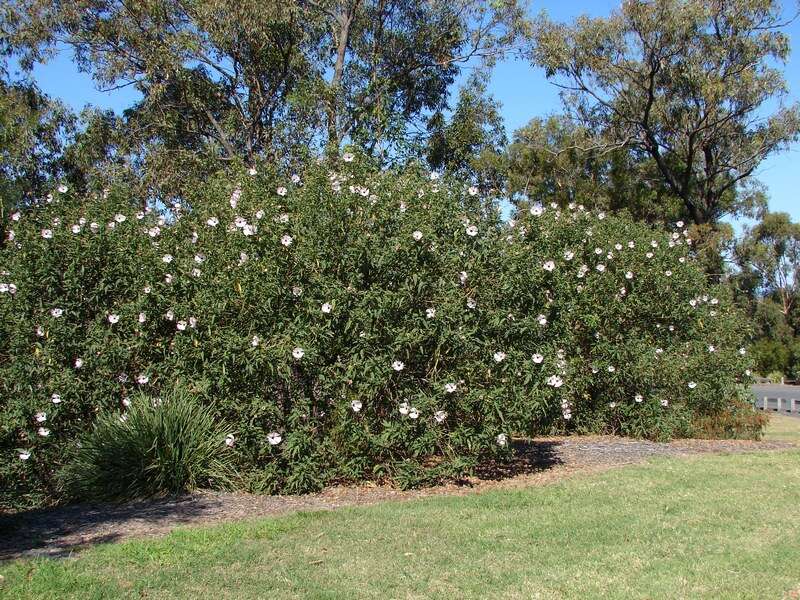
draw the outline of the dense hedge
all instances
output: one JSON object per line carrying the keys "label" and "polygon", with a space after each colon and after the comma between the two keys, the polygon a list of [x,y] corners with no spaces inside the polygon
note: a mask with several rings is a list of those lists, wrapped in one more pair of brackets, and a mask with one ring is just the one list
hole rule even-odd
{"label": "dense hedge", "polygon": [[572,207],[528,207],[509,224],[478,190],[421,172],[377,172],[344,160],[336,173],[317,165],[291,178],[265,171],[210,181],[181,205],[137,211],[122,190],[80,199],[67,190],[13,216],[0,258],[0,486],[3,504],[36,504],[59,496],[55,476],[77,440],[102,413],[117,412],[123,417],[133,391],[157,396],[178,391],[197,397],[234,430],[234,441],[219,439],[219,451],[234,453],[240,470],[254,490],[290,492],[313,490],[331,481],[389,477],[406,486],[465,472],[478,456],[508,454],[511,434],[559,431],[602,431],[662,439],[693,434],[693,420],[725,411],[746,376],[742,323],[724,289],[707,288],[703,274],[693,265],[685,232],[656,232],[641,224]]}

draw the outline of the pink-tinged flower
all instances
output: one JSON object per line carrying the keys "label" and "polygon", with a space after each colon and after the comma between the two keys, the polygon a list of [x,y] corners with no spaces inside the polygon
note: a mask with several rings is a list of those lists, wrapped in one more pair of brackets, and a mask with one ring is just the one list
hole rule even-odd
{"label": "pink-tinged flower", "polygon": [[496,435],[496,441],[499,446],[504,447],[507,445],[508,441],[507,435],[503,433]]}
{"label": "pink-tinged flower", "polygon": [[45,239],[51,239],[53,236],[53,231],[50,229],[42,229],[41,232],[41,237]]}
{"label": "pink-tinged flower", "polygon": [[57,189],[59,193],[66,193],[68,190],[68,186],[64,184],[60,184]]}
{"label": "pink-tinged flower", "polygon": [[41,423],[46,421],[47,417],[45,412],[37,412],[34,417],[36,421],[36,422]]}
{"label": "pink-tinged flower", "polygon": [[343,158],[344,162],[352,162],[354,159],[354,154],[349,152],[347,152],[343,154]]}
{"label": "pink-tinged flower", "polygon": [[37,430],[38,435],[42,437],[46,437],[50,435],[50,430],[44,427],[39,427]]}
{"label": "pink-tinged flower", "polygon": [[50,310],[51,315],[55,318],[60,318],[63,314],[63,309],[59,308],[54,308]]}
{"label": "pink-tinged flower", "polygon": [[131,401],[129,398],[125,397],[123,397],[121,403],[122,401],[123,406],[128,407],[132,406],[131,405]]}
{"label": "pink-tinged flower", "polygon": [[176,327],[178,331],[184,331],[187,327],[187,322],[183,320],[181,320],[176,323]]}
{"label": "pink-tinged flower", "polygon": [[19,459],[23,461],[27,461],[30,457],[31,455],[30,451],[20,451],[18,455]]}
{"label": "pink-tinged flower", "polygon": [[224,442],[227,447],[233,447],[235,443],[235,436],[232,434],[227,434],[225,438]]}
{"label": "pink-tinged flower", "polygon": [[546,381],[547,385],[557,388],[561,387],[563,384],[563,379],[557,375],[551,375]]}
{"label": "pink-tinged flower", "polygon": [[11,220],[16,222],[20,220],[21,216],[21,212],[17,211],[11,214]]}
{"label": "pink-tinged flower", "polygon": [[109,323],[114,324],[118,323],[120,318],[118,314],[110,314],[109,313],[108,318]]}
{"label": "pink-tinged flower", "polygon": [[555,269],[555,265],[554,261],[550,260],[548,260],[543,264],[542,268],[546,271],[551,272]]}
{"label": "pink-tinged flower", "polygon": [[137,384],[142,385],[146,385],[149,381],[149,376],[143,373],[137,375],[135,379],[136,379]]}
{"label": "pink-tinged flower", "polygon": [[84,362],[82,358],[76,358],[74,362],[74,367],[77,369],[82,368]]}
{"label": "pink-tinged flower", "polygon": [[532,355],[532,361],[536,364],[540,364],[542,363],[544,358],[542,354],[536,353]]}
{"label": "pink-tinged flower", "polygon": [[351,407],[354,413],[355,412],[360,412],[362,409],[363,405],[362,401],[358,400],[353,400],[351,403]]}
{"label": "pink-tinged flower", "polygon": [[544,208],[541,203],[536,202],[538,203],[533,204],[530,209],[530,214],[537,217],[542,215],[545,209]]}
{"label": "pink-tinged flower", "polygon": [[275,445],[279,444],[283,440],[282,439],[281,435],[277,432],[273,431],[274,432],[270,432],[267,436],[267,439],[270,445]]}
{"label": "pink-tinged flower", "polygon": [[305,353],[304,349],[300,347],[295,347],[292,352],[292,356],[296,359],[298,360],[302,359]]}
{"label": "pink-tinged flower", "polygon": [[286,187],[281,186],[277,188],[276,193],[280,196],[286,196],[288,191]]}
{"label": "pink-tinged flower", "polygon": [[284,247],[288,247],[293,243],[293,239],[290,235],[286,234],[281,237],[281,243]]}

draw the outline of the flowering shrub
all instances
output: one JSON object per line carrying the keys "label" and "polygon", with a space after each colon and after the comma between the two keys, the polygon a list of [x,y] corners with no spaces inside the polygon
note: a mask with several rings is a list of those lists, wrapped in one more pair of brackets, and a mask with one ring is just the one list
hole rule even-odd
{"label": "flowering shrub", "polygon": [[210,181],[181,204],[138,211],[121,190],[79,199],[63,188],[38,206],[13,215],[0,259],[0,454],[0,486],[5,504],[35,504],[57,496],[55,475],[76,439],[102,414],[123,415],[135,390],[152,396],[188,392],[232,427],[232,436],[218,440],[219,451],[231,453],[254,490],[289,492],[311,491],[331,481],[389,477],[409,486],[463,473],[482,455],[506,456],[511,434],[559,431],[601,431],[656,438],[692,434],[695,419],[721,413],[734,396],[736,382],[746,377],[739,318],[724,290],[707,288],[682,232],[655,232],[643,225],[582,210],[532,206],[507,224],[477,189],[416,171],[378,173],[348,156],[336,174],[316,165],[299,176],[254,171]]}

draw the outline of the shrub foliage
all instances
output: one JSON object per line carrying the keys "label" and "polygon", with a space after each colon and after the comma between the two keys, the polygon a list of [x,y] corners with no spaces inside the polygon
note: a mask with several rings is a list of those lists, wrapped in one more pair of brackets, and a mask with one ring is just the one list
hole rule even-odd
{"label": "shrub foliage", "polygon": [[35,504],[57,496],[56,474],[76,442],[102,415],[127,413],[128,398],[137,392],[154,397],[188,393],[232,429],[233,447],[217,438],[219,453],[230,453],[255,491],[307,492],[332,481],[390,477],[409,486],[465,472],[482,455],[504,456],[511,434],[569,431],[607,432],[661,439],[692,434],[697,420],[723,413],[747,374],[741,321],[724,289],[710,288],[692,260],[690,241],[680,226],[672,233],[572,206],[529,206],[506,222],[495,203],[465,184],[414,171],[376,172],[356,159],[343,161],[334,173],[319,164],[291,177],[268,171],[218,177],[178,204],[138,211],[121,189],[81,199],[64,190],[12,217],[0,259],[0,403],[0,483],[4,503]]}

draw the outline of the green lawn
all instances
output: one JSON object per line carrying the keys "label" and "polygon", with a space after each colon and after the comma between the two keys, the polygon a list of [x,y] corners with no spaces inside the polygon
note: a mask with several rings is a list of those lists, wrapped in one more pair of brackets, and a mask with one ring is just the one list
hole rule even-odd
{"label": "green lawn", "polygon": [[517,491],[499,491],[465,497],[447,497],[269,519],[201,529],[184,529],[166,538],[100,546],[83,552],[77,559],[21,561],[0,566],[4,579],[0,592],[2,598],[486,598],[781,598],[800,590],[800,452],[796,451],[659,460],[594,476],[578,477],[553,485]]}

